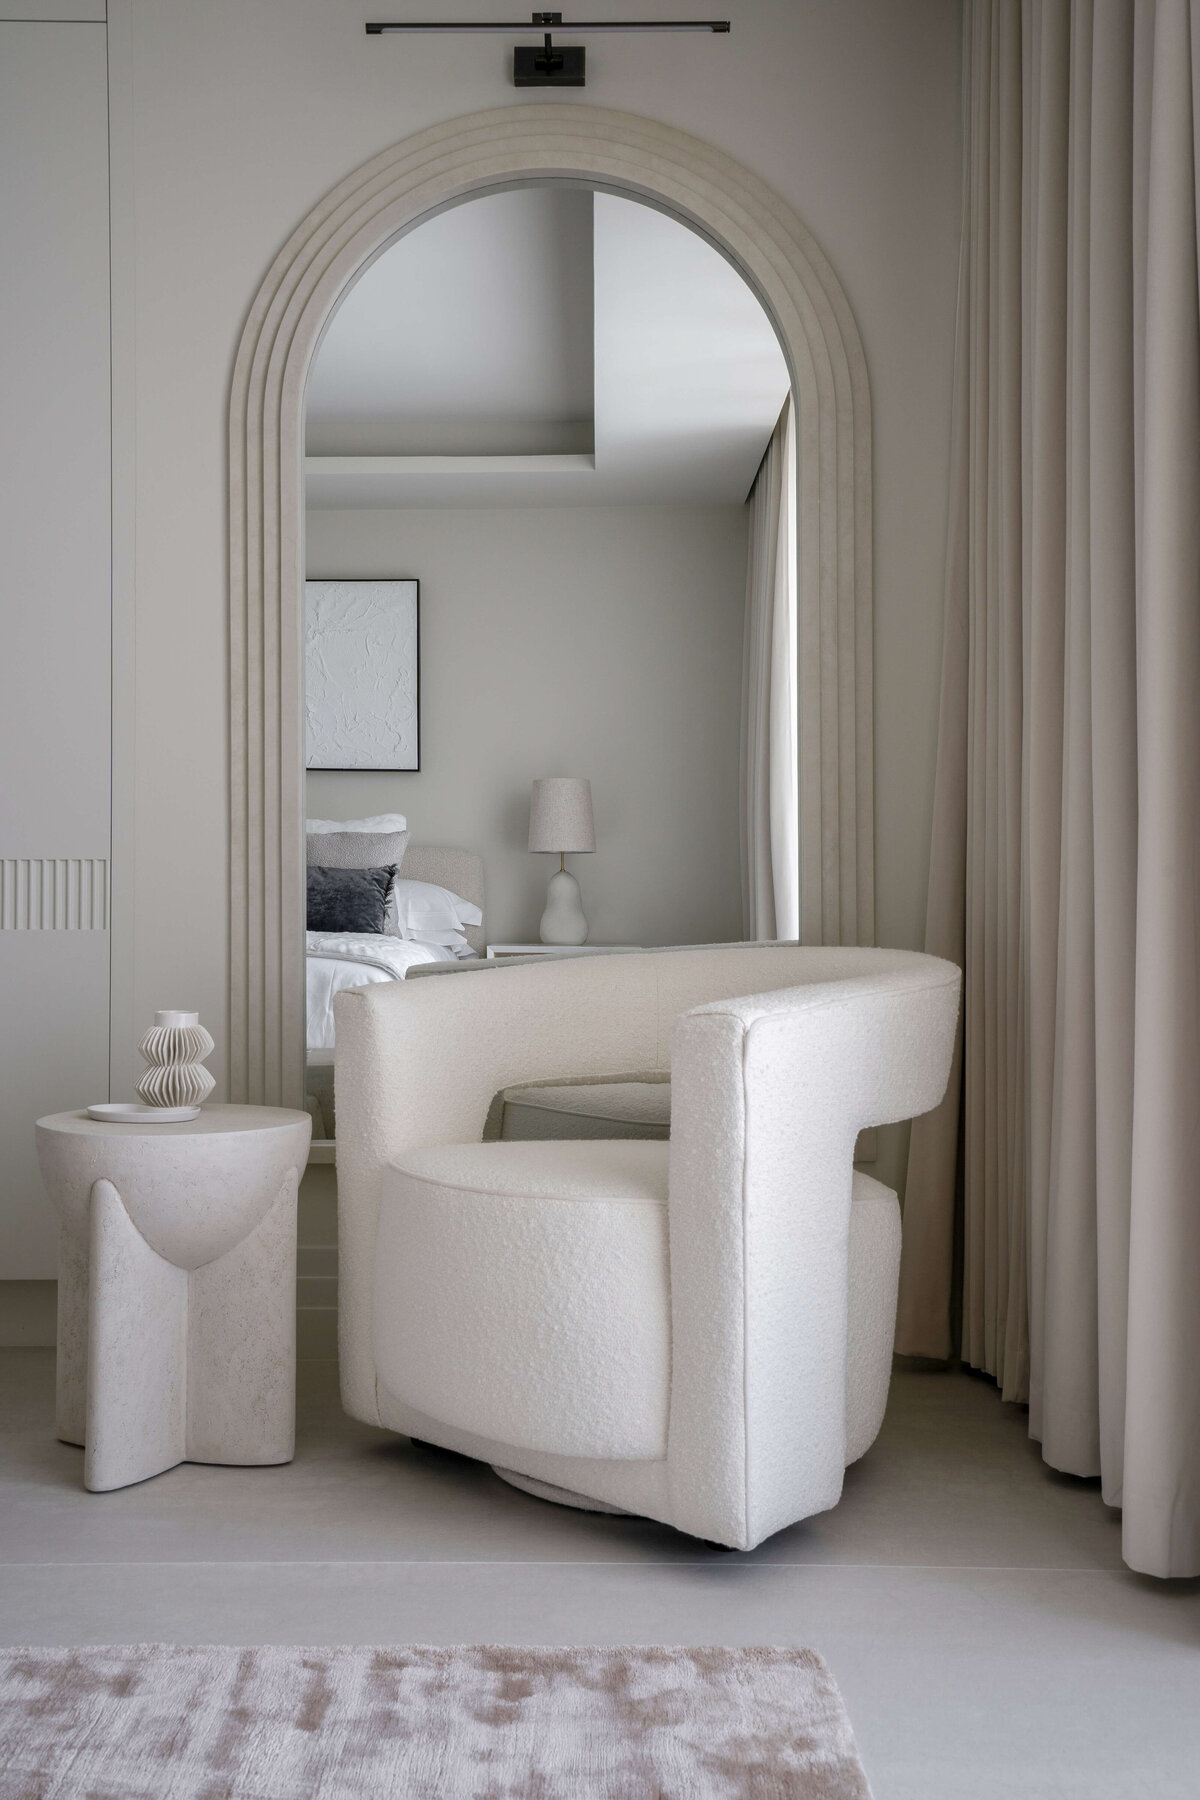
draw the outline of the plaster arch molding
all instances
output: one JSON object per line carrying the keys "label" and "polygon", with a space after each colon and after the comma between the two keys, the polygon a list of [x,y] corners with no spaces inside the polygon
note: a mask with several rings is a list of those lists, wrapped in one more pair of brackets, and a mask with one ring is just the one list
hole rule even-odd
{"label": "plaster arch molding", "polygon": [[235,1101],[303,1105],[304,1045],[303,427],[305,383],[322,331],[346,288],[388,243],[427,216],[466,196],[529,178],[583,178],[659,205],[694,225],[731,259],[757,291],[777,327],[793,376],[798,415],[801,883],[803,939],[812,943],[870,944],[873,933],[872,639],[870,402],[864,355],[849,304],[825,256],[787,205],[753,173],[704,142],[654,120],[583,105],[517,104],[441,123],[403,141],[353,172],[311,211],[277,255],[251,307],[235,360],[230,407],[230,1092]]}

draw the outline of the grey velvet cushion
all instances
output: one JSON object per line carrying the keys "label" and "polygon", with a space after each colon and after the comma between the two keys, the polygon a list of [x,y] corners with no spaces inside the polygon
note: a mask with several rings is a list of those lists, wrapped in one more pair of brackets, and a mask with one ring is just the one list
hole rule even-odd
{"label": "grey velvet cushion", "polygon": [[376,868],[333,868],[310,864],[307,870],[307,927],[311,932],[384,934],[388,894],[395,872],[394,864]]}
{"label": "grey velvet cushion", "polygon": [[[392,865],[395,871],[400,868],[410,835],[407,830],[391,833],[353,832],[307,833],[307,863],[331,869],[369,869]],[[389,935],[399,937],[394,908],[389,905],[384,925],[377,929]]]}

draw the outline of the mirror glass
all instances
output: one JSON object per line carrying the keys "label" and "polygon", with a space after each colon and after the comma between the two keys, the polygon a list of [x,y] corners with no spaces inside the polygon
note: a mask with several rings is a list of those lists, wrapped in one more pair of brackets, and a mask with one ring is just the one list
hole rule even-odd
{"label": "mirror glass", "polygon": [[[316,1138],[333,1137],[331,998],[342,989],[538,942],[550,876],[565,872],[566,927],[581,910],[589,946],[730,941],[751,932],[744,798],[755,667],[746,596],[755,579],[753,492],[770,466],[777,486],[769,519],[794,590],[789,374],[771,322],[739,272],[686,223],[629,197],[562,181],[489,191],[432,217],[389,246],[346,293],[313,360],[306,410],[306,709],[308,740],[308,1088]],[[530,851],[531,784],[551,777],[569,784],[546,790]]]}

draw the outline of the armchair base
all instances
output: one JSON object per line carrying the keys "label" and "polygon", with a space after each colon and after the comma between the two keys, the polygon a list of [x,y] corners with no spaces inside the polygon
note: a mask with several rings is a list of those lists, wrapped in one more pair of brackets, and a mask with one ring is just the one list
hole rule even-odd
{"label": "armchair base", "polygon": [[492,1472],[508,1484],[528,1494],[552,1503],[586,1511],[624,1517],[633,1516],[625,1509],[571,1490],[565,1489],[492,1463]]}

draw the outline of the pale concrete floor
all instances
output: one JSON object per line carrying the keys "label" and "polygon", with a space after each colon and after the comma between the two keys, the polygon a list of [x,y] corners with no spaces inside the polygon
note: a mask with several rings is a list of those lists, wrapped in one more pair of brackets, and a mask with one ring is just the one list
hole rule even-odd
{"label": "pale concrete floor", "polygon": [[297,1460],[286,1469],[246,1470],[185,1466],[133,1489],[93,1496],[81,1490],[82,1453],[52,1439],[53,1352],[3,1350],[0,1354],[0,1643],[161,1642],[569,1642],[798,1643],[821,1650],[841,1683],[878,1800],[997,1800],[1028,1796],[1097,1800],[1195,1800],[1200,1794],[1200,1582],[1162,1584],[1131,1575],[1120,1564],[1118,1523],[1093,1484],[1054,1475],[1042,1465],[1019,1410],[1002,1405],[990,1384],[964,1374],[898,1374],[881,1441],[849,1475],[841,1505],[744,1556],[709,1552],[651,1523],[569,1512],[515,1493],[480,1466],[353,1423],[339,1413],[332,1364],[302,1364]]}

